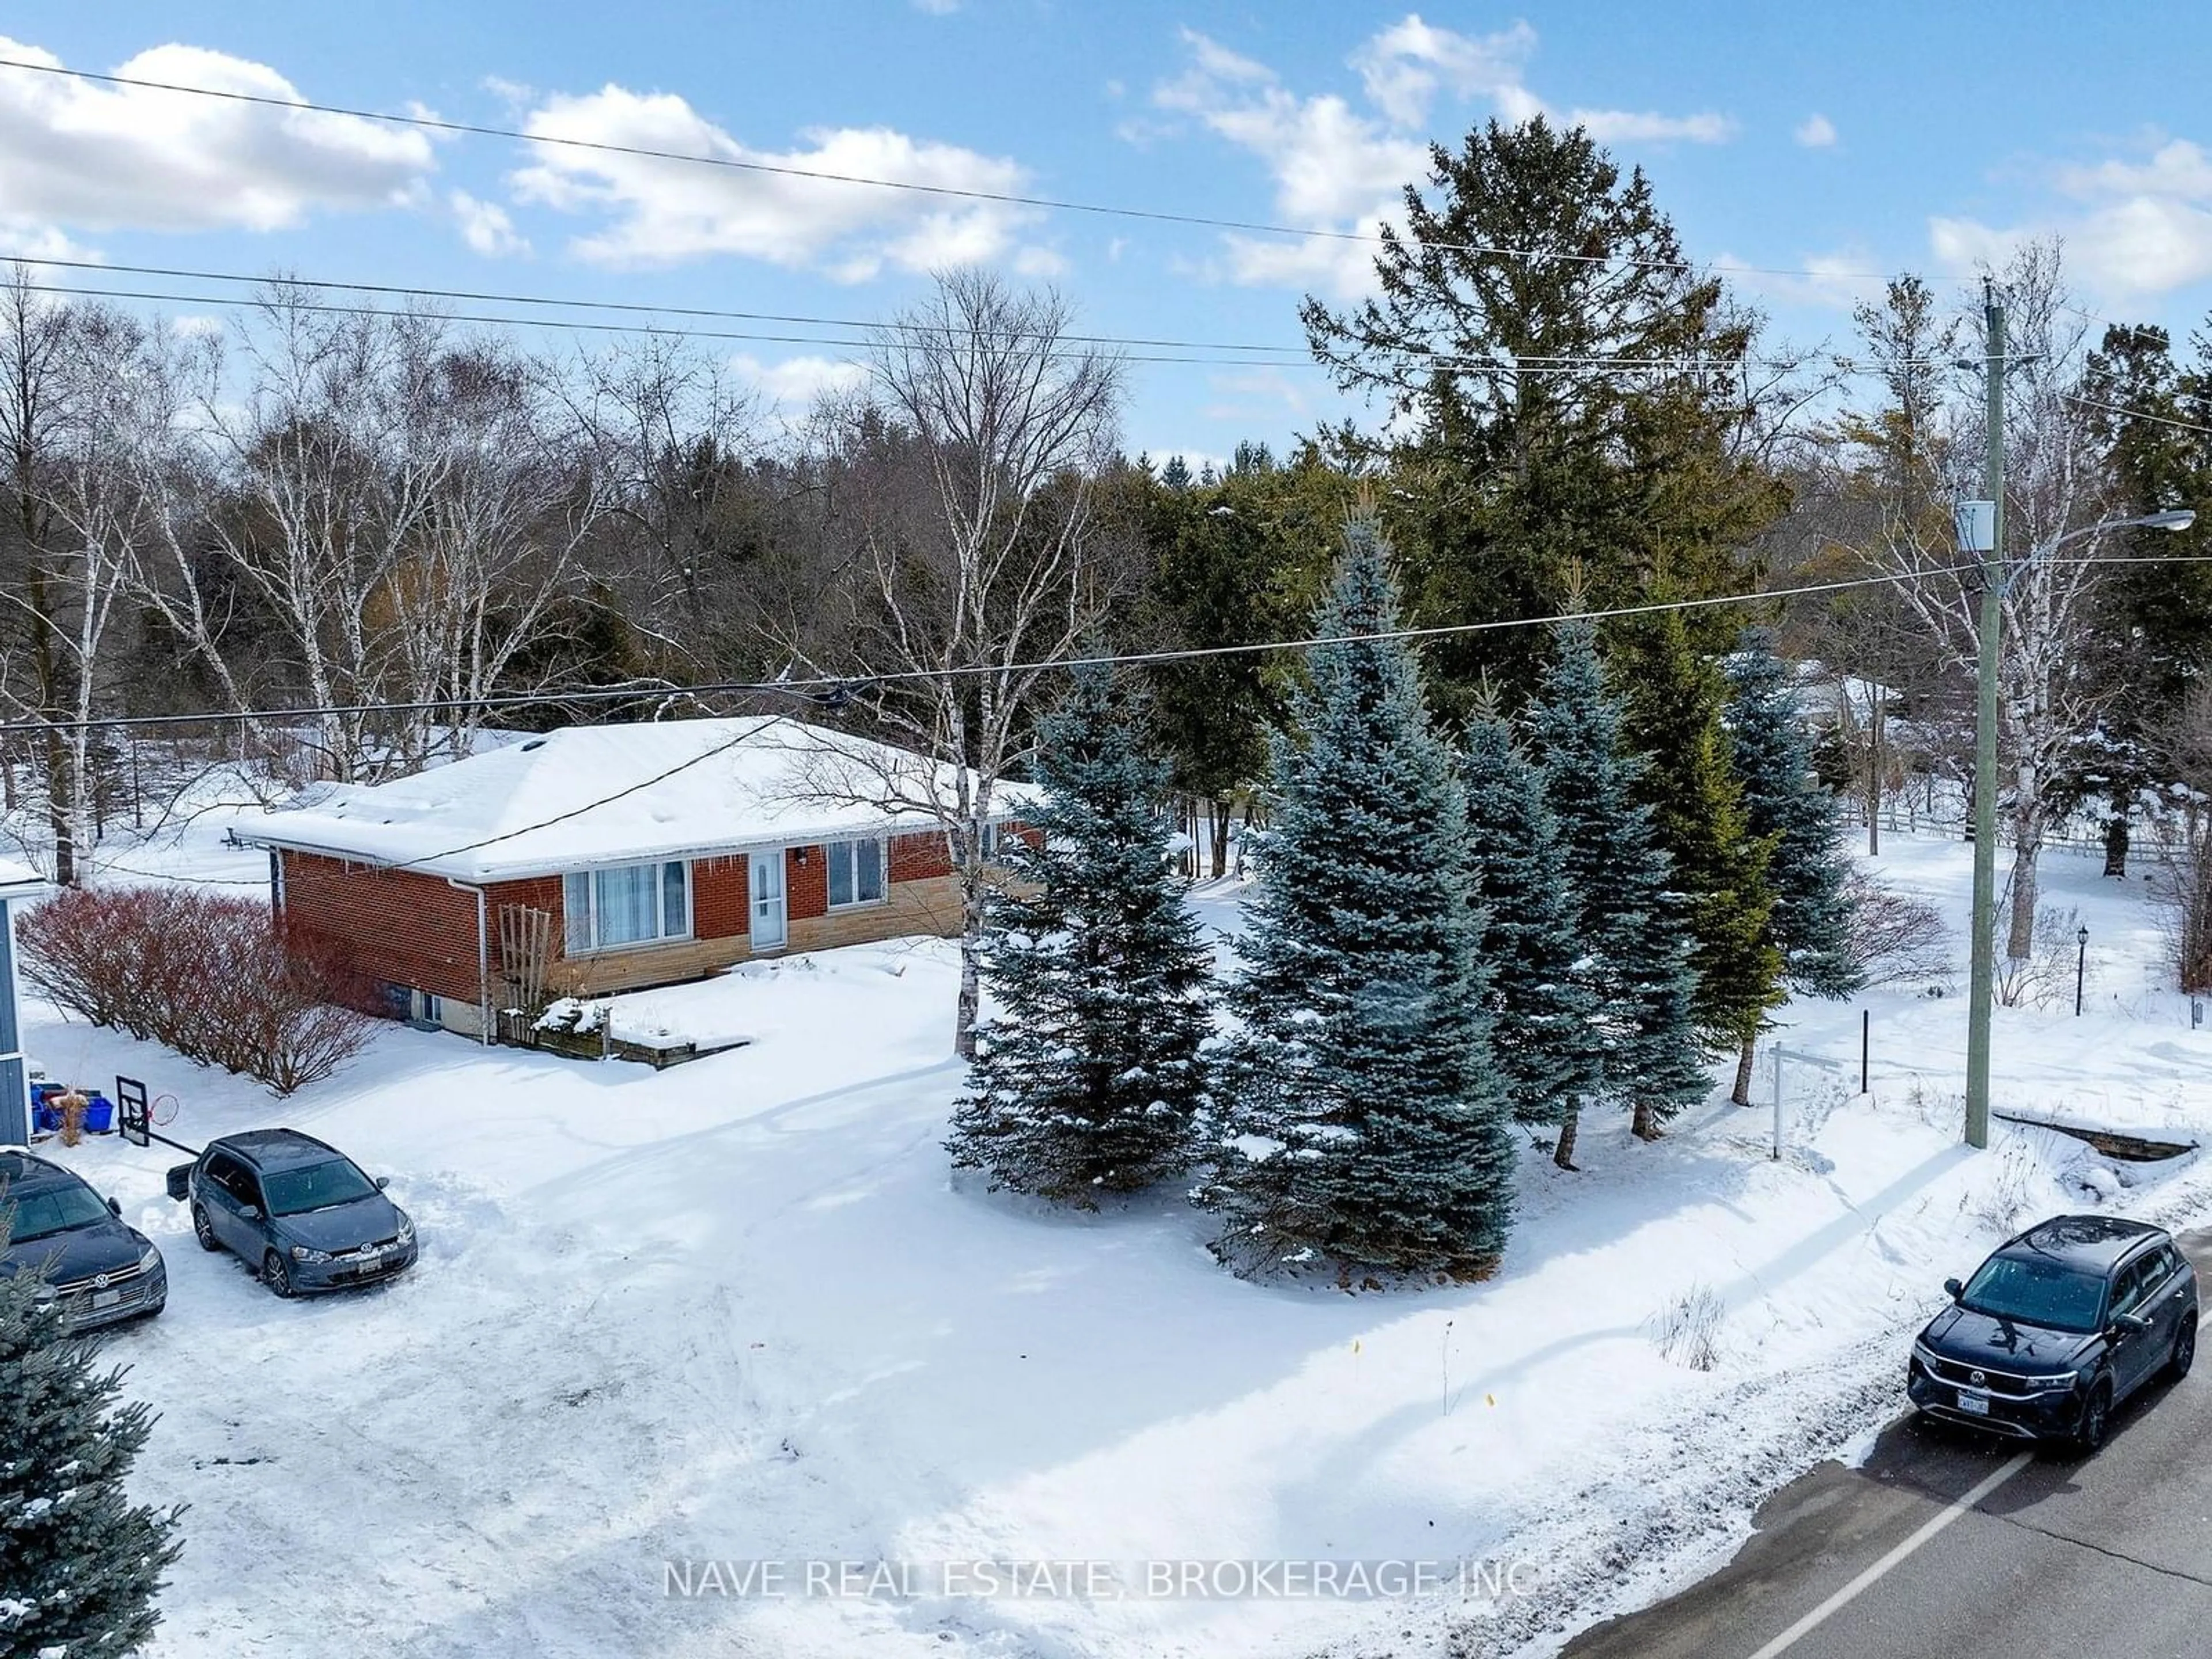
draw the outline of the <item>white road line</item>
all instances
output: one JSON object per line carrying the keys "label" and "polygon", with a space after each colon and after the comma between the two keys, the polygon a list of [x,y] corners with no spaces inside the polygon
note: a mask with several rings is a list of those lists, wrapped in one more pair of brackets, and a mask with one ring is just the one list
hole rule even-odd
{"label": "white road line", "polygon": [[1962,1516],[2034,1461],[2033,1451],[2021,1451],[1948,1506],[1830,1596],[1751,1656],[1751,1659],[1775,1659],[1869,1588]]}

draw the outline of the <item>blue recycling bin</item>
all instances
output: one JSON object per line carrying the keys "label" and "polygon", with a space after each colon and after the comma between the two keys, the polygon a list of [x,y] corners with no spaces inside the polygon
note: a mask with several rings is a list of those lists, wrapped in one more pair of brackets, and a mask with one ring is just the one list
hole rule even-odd
{"label": "blue recycling bin", "polygon": [[[33,1133],[56,1133],[61,1128],[61,1113],[51,1103],[53,1097],[68,1092],[66,1085],[51,1083],[33,1085]],[[113,1132],[116,1109],[113,1101],[95,1090],[86,1094],[87,1104],[82,1127],[86,1133],[106,1133]]]}

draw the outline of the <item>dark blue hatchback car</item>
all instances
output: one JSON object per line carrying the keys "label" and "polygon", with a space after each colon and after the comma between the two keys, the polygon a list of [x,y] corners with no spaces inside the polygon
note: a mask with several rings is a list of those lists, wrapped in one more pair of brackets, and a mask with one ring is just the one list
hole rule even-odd
{"label": "dark blue hatchback car", "polygon": [[44,1273],[46,1298],[59,1301],[64,1319],[75,1333],[160,1314],[167,1300],[166,1264],[152,1242],[122,1221],[114,1200],[104,1200],[75,1172],[26,1152],[0,1152],[0,1206],[8,1214],[8,1243],[0,1255],[0,1274],[10,1276],[26,1269]]}
{"label": "dark blue hatchback car", "polygon": [[2155,1377],[2185,1377],[2193,1363],[2199,1315],[2197,1273],[2167,1232],[2146,1224],[2108,1216],[2065,1216],[2045,1221],[2002,1244],[1966,1282],[1947,1281],[1953,1304],[1928,1324],[1914,1344],[1907,1376],[1908,1396],[1923,1413],[2019,1439],[2069,1439],[2090,1451],[2103,1444],[2114,1408]]}
{"label": "dark blue hatchback car", "polygon": [[336,1149],[294,1129],[249,1131],[211,1141],[195,1162],[168,1171],[169,1195],[191,1203],[193,1230],[204,1249],[233,1251],[256,1269],[268,1287],[279,1297],[351,1287],[391,1277],[412,1265],[418,1255],[414,1227],[408,1215],[384,1194],[385,1179],[372,1179]]}

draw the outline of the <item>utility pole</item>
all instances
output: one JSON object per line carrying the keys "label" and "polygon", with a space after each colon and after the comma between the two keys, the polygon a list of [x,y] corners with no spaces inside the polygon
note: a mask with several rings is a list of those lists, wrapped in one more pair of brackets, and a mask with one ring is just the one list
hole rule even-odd
{"label": "utility pole", "polygon": [[1982,554],[1980,614],[1978,644],[1972,943],[1965,1139],[1974,1148],[1987,1148],[1990,1137],[1990,1071],[1994,971],[1994,928],[1996,890],[1998,682],[2001,644],[2005,474],[2004,387],[2008,362],[2005,313],[1992,278],[1984,276],[1987,446],[1984,491],[1992,510],[1987,546]]}

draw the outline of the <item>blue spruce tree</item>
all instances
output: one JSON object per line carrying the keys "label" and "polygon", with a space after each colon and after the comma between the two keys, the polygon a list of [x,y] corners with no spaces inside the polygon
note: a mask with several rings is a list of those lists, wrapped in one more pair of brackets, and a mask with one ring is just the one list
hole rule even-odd
{"label": "blue spruce tree", "polygon": [[1514,1115],[1522,1122],[1562,1126],[1597,1087],[1604,1072],[1603,1036],[1592,987],[1577,967],[1583,955],[1557,820],[1545,799],[1543,775],[1520,746],[1486,686],[1479,690],[1462,758],[1471,847],[1486,920],[1480,952],[1490,970],[1493,1048]]}
{"label": "blue spruce tree", "polygon": [[1211,1033],[1210,956],[1170,867],[1169,830],[1157,810],[1166,787],[1165,769],[1136,747],[1146,716],[1101,668],[1079,671],[1070,697],[1040,726],[1035,772],[1042,797],[1024,811],[1039,843],[1012,842],[1005,858],[1008,879],[987,911],[983,970],[998,1012],[981,1026],[967,1097],[957,1108],[948,1146],[956,1164],[985,1169],[994,1184],[1092,1209],[1103,1194],[1136,1191],[1185,1171],[1191,1163],[1193,1123],[1207,1098],[1200,1048]]}
{"label": "blue spruce tree", "polygon": [[[1731,689],[1728,714],[1734,762],[1750,833],[1772,842],[1767,878],[1774,900],[1767,921],[1769,939],[1780,954],[1785,983],[1797,994],[1838,1000],[1850,995],[1863,981],[1850,953],[1851,911],[1837,799],[1814,771],[1809,741],[1799,722],[1794,688],[1765,629],[1750,629],[1726,668]],[[1753,1042],[1743,1042],[1734,1097],[1740,1103],[1748,1101]]]}
{"label": "blue spruce tree", "polygon": [[150,1431],[153,1416],[142,1402],[118,1406],[123,1372],[97,1370],[91,1344],[69,1337],[37,1272],[0,1278],[0,1653],[108,1659],[137,1650],[149,1640],[159,1619],[154,1599],[181,1546],[173,1536],[178,1514],[130,1504],[124,1480]]}
{"label": "blue spruce tree", "polygon": [[1316,632],[1346,642],[1316,647],[1293,708],[1297,735],[1273,744],[1268,830],[1231,1005],[1243,1024],[1223,1066],[1226,1135],[1213,1177],[1194,1196],[1224,1217],[1216,1254],[1241,1273],[1334,1270],[1340,1283],[1379,1283],[1378,1274],[1480,1278],[1493,1271],[1509,1237],[1516,1162],[1504,1089],[1492,1064],[1464,801],[1447,745],[1431,730],[1417,668],[1401,641],[1359,638],[1395,629],[1398,604],[1372,511],[1352,518],[1332,595],[1317,616]]}
{"label": "blue spruce tree", "polygon": [[[1570,622],[1557,629],[1555,654],[1528,716],[1534,747],[1543,775],[1545,795],[1558,823],[1583,977],[1602,1033],[1603,1096],[1629,1107],[1634,1133],[1644,1139],[1711,1090],[1694,1032],[1692,1006],[1696,981],[1680,899],[1669,890],[1668,859],[1656,843],[1650,808],[1635,799],[1641,760],[1621,748],[1622,706],[1605,684],[1592,624]],[[1579,1118],[1567,1115],[1553,1154],[1560,1166],[1571,1168]]]}

